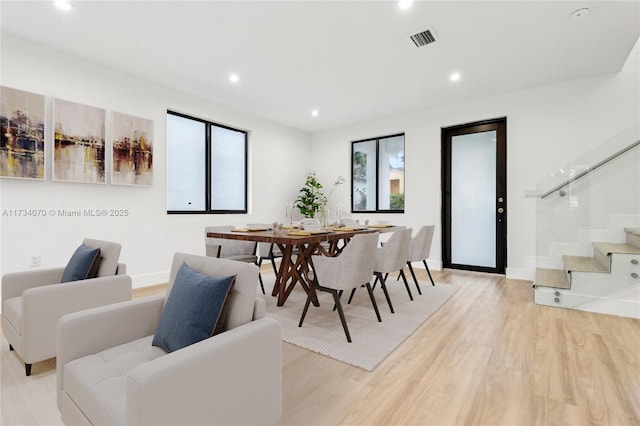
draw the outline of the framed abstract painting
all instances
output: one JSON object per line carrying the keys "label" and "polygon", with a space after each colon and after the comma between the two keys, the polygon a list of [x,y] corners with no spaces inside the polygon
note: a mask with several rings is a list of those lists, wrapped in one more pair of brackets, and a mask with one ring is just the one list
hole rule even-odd
{"label": "framed abstract painting", "polygon": [[0,177],[45,180],[45,97],[41,95],[6,87],[0,85]]}
{"label": "framed abstract painting", "polygon": [[58,99],[54,99],[54,133],[53,180],[60,181],[90,183],[106,183],[105,178],[105,110],[94,107]]}
{"label": "framed abstract painting", "polygon": [[121,113],[114,112],[112,116],[112,154],[113,154],[111,183],[122,185],[151,185],[153,176],[153,121]]}

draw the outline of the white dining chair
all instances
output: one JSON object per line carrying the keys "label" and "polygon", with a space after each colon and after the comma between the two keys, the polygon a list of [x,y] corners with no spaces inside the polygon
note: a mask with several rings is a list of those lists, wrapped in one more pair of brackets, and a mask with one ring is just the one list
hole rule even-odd
{"label": "white dining chair", "polygon": [[[253,241],[241,241],[228,239],[207,237],[208,233],[213,232],[229,232],[235,228],[233,225],[226,225],[222,226],[209,226],[205,228],[205,242],[206,256],[238,261],[248,263],[252,263],[259,266],[257,251],[257,243]],[[258,274],[259,282],[263,294],[265,294],[264,284],[260,273]]]}
{"label": "white dining chair", "polygon": [[435,227],[433,224],[428,226],[422,226],[415,236],[411,240],[408,258],[406,263],[413,278],[414,282],[419,294],[422,294],[414,271],[412,266],[412,262],[418,262],[422,261],[424,265],[433,287],[435,284],[426,261],[429,256],[433,238]]}
{"label": "white dining chair", "polygon": [[[412,228],[402,228],[394,231],[388,241],[381,247],[377,248],[375,256],[375,261],[374,274],[376,278],[372,287],[374,290],[379,281],[391,312],[395,313],[386,285],[386,280],[390,272],[399,271],[400,275],[403,279],[406,290],[411,300],[414,300],[407,281],[403,269],[408,257]],[[351,303],[356,289],[353,289],[348,302]]]}
{"label": "white dining chair", "polygon": [[[378,233],[357,235],[352,238],[338,257],[312,256],[312,262],[314,273],[314,278],[311,290],[328,292],[333,295],[335,309],[337,309],[348,342],[352,342],[340,298],[344,290],[354,289],[364,285],[367,289],[378,321],[382,322],[370,283],[373,274]],[[310,290],[298,326],[302,327],[306,315],[313,296]]]}

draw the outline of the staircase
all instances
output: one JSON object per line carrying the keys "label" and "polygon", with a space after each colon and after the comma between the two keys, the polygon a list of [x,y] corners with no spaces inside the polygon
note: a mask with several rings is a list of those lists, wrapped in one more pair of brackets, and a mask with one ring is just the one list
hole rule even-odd
{"label": "staircase", "polygon": [[624,228],[626,239],[625,243],[592,242],[593,257],[562,255],[564,269],[536,268],[535,303],[544,305],[590,311],[635,318],[640,318],[640,228]]}

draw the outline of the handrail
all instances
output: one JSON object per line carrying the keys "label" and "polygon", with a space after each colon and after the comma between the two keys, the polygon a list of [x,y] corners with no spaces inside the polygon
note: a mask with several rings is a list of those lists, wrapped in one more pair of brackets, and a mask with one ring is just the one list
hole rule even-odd
{"label": "handrail", "polygon": [[541,195],[540,198],[544,198],[548,196],[582,177],[621,155],[635,147],[640,145],[640,140],[635,142],[615,153],[585,170],[574,176],[570,178],[562,184],[556,186],[550,190]]}

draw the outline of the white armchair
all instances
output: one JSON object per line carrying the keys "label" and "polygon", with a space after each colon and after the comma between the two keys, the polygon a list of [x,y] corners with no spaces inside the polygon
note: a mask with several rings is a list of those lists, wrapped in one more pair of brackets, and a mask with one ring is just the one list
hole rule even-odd
{"label": "white armchair", "polygon": [[228,296],[227,331],[170,353],[151,345],[165,302],[165,296],[149,297],[63,316],[58,325],[57,400],[63,422],[68,425],[75,424],[159,425],[276,424],[280,417],[282,406],[282,364],[280,327],[276,321],[265,317],[264,299],[256,298],[258,270],[255,265],[222,259],[176,253],[174,257],[167,295],[170,294],[177,272],[183,262],[195,270],[210,276],[236,275],[235,283]]}
{"label": "white armchair", "polygon": [[25,362],[25,373],[29,377],[33,363],[56,357],[56,324],[59,318],[65,314],[99,306],[120,302],[131,299],[131,278],[126,275],[126,266],[118,263],[121,248],[120,244],[86,238],[82,243],[91,249],[100,248],[101,261],[96,278],[70,282],[60,283],[65,267],[9,273],[2,277],[2,331],[10,346],[10,350],[15,350]]}

